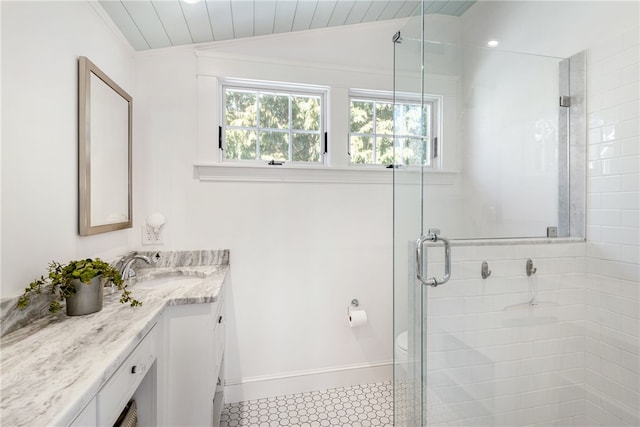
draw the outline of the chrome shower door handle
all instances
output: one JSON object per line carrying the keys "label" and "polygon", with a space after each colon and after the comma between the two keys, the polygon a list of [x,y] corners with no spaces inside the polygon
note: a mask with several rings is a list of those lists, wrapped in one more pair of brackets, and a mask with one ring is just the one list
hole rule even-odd
{"label": "chrome shower door handle", "polygon": [[[440,236],[435,232],[429,231],[428,236],[421,236],[416,242],[416,277],[423,285],[427,285],[435,287],[444,284],[450,279],[451,273],[451,256],[450,243],[448,239]],[[441,241],[444,243],[445,256],[444,275],[440,278],[433,277],[429,278],[424,278],[424,269],[423,246],[426,241],[436,242]]]}

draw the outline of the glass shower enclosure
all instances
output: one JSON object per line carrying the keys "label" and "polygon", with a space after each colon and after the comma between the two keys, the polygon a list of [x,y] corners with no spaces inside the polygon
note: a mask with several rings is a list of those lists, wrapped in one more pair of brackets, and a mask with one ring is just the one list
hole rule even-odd
{"label": "glass shower enclosure", "polygon": [[[393,187],[394,363],[394,426],[498,425],[495,414],[500,408],[500,394],[508,385],[498,374],[496,365],[485,349],[479,349],[478,337],[493,333],[479,319],[470,304],[485,304],[483,293],[467,298],[455,279],[469,274],[451,267],[451,254],[461,251],[467,253],[482,239],[528,238],[577,235],[582,226],[570,211],[569,152],[569,112],[562,102],[569,89],[569,61],[565,59],[496,50],[465,39],[457,17],[419,13],[391,38],[394,45],[394,183]],[[509,334],[536,334],[535,330],[505,324]],[[406,99],[420,99],[419,115],[406,106]],[[420,139],[411,131],[419,128]]]}

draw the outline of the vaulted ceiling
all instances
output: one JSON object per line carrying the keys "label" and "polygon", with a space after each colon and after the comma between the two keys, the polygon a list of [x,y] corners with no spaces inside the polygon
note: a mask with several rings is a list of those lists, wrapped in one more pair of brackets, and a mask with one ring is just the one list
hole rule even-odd
{"label": "vaulted ceiling", "polygon": [[[404,18],[418,14],[421,10],[421,1],[409,0],[204,0],[194,3],[181,0],[99,0],[100,4],[133,47],[137,51],[273,34],[385,20]],[[426,0],[424,12],[461,16],[476,0]]]}

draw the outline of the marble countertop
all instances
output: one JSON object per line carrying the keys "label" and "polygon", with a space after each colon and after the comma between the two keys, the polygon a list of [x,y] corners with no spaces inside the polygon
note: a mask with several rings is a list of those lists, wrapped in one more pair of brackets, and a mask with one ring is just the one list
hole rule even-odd
{"label": "marble countertop", "polygon": [[208,303],[217,301],[229,265],[214,265],[139,269],[138,280],[161,276],[193,276],[201,279],[180,287],[168,286],[153,288],[144,288],[133,283],[129,287],[134,297],[144,304],[138,308],[119,303],[120,291],[105,289],[104,306],[100,312],[82,316],[68,317],[63,312],[38,319],[19,329],[2,337],[0,349],[0,385],[2,389],[0,404],[0,424],[9,426],[35,426],[68,425],[106,382],[146,334],[152,329],[167,305]]}

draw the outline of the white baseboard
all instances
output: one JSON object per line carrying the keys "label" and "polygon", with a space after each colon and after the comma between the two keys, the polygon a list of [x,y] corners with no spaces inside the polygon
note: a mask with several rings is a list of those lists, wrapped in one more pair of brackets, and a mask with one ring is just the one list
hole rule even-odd
{"label": "white baseboard", "polygon": [[225,380],[224,403],[230,403],[320,390],[392,380],[392,362],[381,362],[376,363],[353,365],[323,369],[288,373],[279,375]]}

